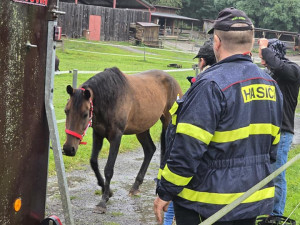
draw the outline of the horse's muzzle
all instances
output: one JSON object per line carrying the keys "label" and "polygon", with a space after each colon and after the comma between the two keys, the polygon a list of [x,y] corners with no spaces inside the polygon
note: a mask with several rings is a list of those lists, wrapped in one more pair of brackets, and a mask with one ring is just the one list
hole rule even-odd
{"label": "horse's muzzle", "polygon": [[76,155],[76,151],[74,147],[68,145],[64,145],[63,148],[63,154],[67,156],[75,156]]}

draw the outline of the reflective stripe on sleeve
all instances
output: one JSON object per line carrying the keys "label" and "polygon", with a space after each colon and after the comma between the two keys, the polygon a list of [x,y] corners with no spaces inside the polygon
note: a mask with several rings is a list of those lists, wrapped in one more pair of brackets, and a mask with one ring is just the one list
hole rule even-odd
{"label": "reflective stripe on sleeve", "polygon": [[[202,192],[196,191],[189,189],[185,188],[177,195],[180,197],[190,201],[204,203],[208,204],[223,205],[229,204],[244,194],[245,193],[216,193]],[[275,187],[273,186],[274,187],[269,187],[258,191],[253,194],[241,203],[249,203],[256,202],[270,198],[273,198],[275,193]]]}
{"label": "reflective stripe on sleeve", "polygon": [[171,115],[174,115],[175,114],[177,110],[179,105],[177,105],[179,104],[175,101],[170,110],[169,111]]}
{"label": "reflective stripe on sleeve", "polygon": [[176,125],[177,117],[177,115],[175,114],[173,115],[172,116],[172,124],[175,125]]}
{"label": "reflective stripe on sleeve", "polygon": [[201,128],[191,124],[185,123],[178,123],[176,131],[176,133],[181,133],[192,137],[197,139],[201,141],[207,145],[209,144],[213,136],[212,134],[205,130]]}
{"label": "reflective stripe on sleeve", "polygon": [[172,117],[172,124],[175,125],[176,125],[177,117],[177,115],[175,114],[179,106],[177,102],[175,101],[170,110],[169,111]]}
{"label": "reflective stripe on sleeve", "polygon": [[160,180],[161,180],[162,171],[161,167],[158,172],[157,179]]}
{"label": "reflective stripe on sleeve", "polygon": [[168,166],[166,164],[161,174],[164,178],[164,179],[173,184],[177,186],[184,186],[188,184],[192,178],[193,177],[184,177],[176,174],[169,170]]}
{"label": "reflective stripe on sleeve", "polygon": [[270,135],[277,138],[278,133],[280,128],[277,126],[270,124],[250,124],[249,126],[229,131],[216,131],[211,141],[218,143],[222,143],[231,142],[238,140],[247,138],[251,135],[264,135],[262,134]]}
{"label": "reflective stripe on sleeve", "polygon": [[275,145],[279,143],[281,134],[279,134],[281,133],[277,134],[272,144]]}

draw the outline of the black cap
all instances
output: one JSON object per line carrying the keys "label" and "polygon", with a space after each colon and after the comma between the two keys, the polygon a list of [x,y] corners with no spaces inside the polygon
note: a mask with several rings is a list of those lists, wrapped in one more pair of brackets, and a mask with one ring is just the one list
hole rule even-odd
{"label": "black cap", "polygon": [[201,46],[198,53],[193,59],[198,58],[204,58],[215,57],[213,49],[213,43],[212,39],[210,39],[204,43],[203,46]]}
{"label": "black cap", "polygon": [[[217,30],[228,31],[238,31],[253,30],[253,26],[252,22],[244,12],[235,8],[231,7],[232,8],[226,8],[219,12],[218,17],[215,21],[212,29],[208,31],[208,34],[212,34],[215,28]],[[241,27],[232,27],[232,25],[238,23],[243,23],[248,25],[249,26]]]}

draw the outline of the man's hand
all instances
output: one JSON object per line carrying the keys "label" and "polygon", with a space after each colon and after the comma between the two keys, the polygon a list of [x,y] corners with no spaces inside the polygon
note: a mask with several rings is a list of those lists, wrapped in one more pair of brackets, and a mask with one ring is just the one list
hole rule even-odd
{"label": "man's hand", "polygon": [[162,213],[167,211],[168,207],[170,202],[166,201],[165,201],[161,199],[157,196],[155,200],[154,201],[154,212],[157,220],[159,224],[162,224],[163,220]]}
{"label": "man's hand", "polygon": [[262,55],[261,50],[268,47],[268,40],[266,38],[262,38],[258,40],[259,48],[259,57],[262,58]]}
{"label": "man's hand", "polygon": [[268,46],[268,40],[266,38],[262,38],[258,40],[258,41],[259,46],[261,49],[269,47]]}

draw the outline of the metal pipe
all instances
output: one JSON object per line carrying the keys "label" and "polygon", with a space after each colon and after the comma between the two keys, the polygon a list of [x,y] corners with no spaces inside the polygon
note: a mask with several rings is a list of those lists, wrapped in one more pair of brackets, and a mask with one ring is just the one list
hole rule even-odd
{"label": "metal pipe", "polygon": [[77,81],[78,75],[78,71],[79,70],[75,69],[73,71],[73,84],[72,82],[73,88],[77,88]]}
{"label": "metal pipe", "polygon": [[64,213],[65,223],[67,225],[74,225],[74,221],[71,208],[70,195],[69,196],[68,186],[65,173],[65,169],[63,161],[61,148],[55,114],[53,103],[54,78],[55,58],[55,41],[53,40],[54,36],[54,28],[57,24],[57,21],[49,21],[48,24],[47,54],[46,68],[45,91],[45,106],[48,123],[50,135],[53,151],[58,181],[60,194]]}

